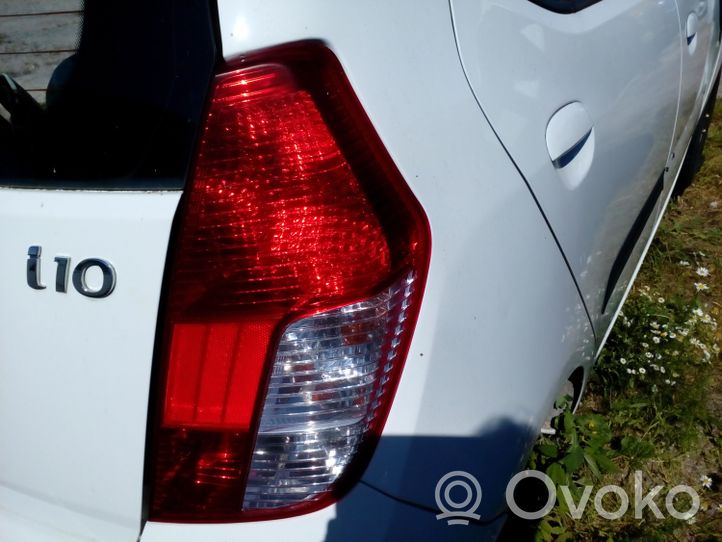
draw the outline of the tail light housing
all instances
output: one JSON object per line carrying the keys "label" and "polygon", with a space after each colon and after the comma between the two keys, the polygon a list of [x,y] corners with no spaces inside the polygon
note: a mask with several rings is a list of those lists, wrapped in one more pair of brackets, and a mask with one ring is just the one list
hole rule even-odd
{"label": "tail light housing", "polygon": [[169,260],[166,306],[161,320],[163,342],[150,471],[150,518],[165,521],[242,521],[290,516],[318,509],[339,498],[362,474],[385,422],[407,353],[422,296],[430,252],[429,226],[423,211],[392,162],[356,98],[335,56],[319,42],[305,42],[248,55],[226,66],[214,82],[192,176],[181,206]]}

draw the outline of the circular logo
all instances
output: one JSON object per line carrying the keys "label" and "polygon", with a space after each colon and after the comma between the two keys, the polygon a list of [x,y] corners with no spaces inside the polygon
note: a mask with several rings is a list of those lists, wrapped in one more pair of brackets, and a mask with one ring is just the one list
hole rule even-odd
{"label": "circular logo", "polygon": [[468,525],[470,519],[479,520],[480,516],[475,512],[481,504],[482,494],[482,489],[477,479],[469,473],[464,471],[452,471],[443,476],[436,484],[435,493],[435,501],[441,513],[436,515],[436,519],[447,519],[448,525]]}

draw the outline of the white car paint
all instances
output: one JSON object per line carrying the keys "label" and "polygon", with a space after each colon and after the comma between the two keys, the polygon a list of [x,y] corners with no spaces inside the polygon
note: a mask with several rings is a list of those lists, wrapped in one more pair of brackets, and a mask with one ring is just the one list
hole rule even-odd
{"label": "white car paint", "polygon": [[[607,282],[614,261],[643,204],[668,163],[676,118],[681,55],[677,10],[674,0],[659,2],[616,0],[601,1],[575,14],[560,16],[523,0],[501,1],[451,0],[462,62],[479,103],[528,181],[559,240],[580,287],[597,333],[603,335],[622,293],[618,292],[603,311]],[[544,130],[563,106],[575,101],[588,115],[594,129],[594,156],[586,174],[572,185],[564,179],[565,170],[582,157],[581,153],[568,167],[558,169],[551,163]],[[504,62],[486,52],[497,46],[506,51]],[[573,119],[562,119],[569,123],[569,131],[574,131]]]}
{"label": "white car paint", "polygon": [[[180,196],[178,192],[135,193],[0,189],[0,253],[18,255],[0,269],[0,411],[0,540],[39,540],[42,533],[6,538],[10,523],[25,520],[84,539],[120,542],[137,539],[140,523],[149,385],[159,299],[171,222]],[[102,300],[84,297],[70,287],[67,293],[55,292],[55,255],[70,256],[72,265],[90,256],[111,260],[119,276],[114,294]],[[27,250],[30,245],[42,245],[41,280],[48,287],[35,291],[24,283]]]}
{"label": "white car paint", "polygon": [[[699,3],[696,52],[706,55],[702,69],[682,40],[683,0],[654,3],[604,0],[574,15],[553,14],[526,1],[374,2],[218,0],[222,54],[228,60],[247,52],[297,40],[320,39],[337,55],[358,97],[393,160],[428,215],[434,246],[423,305],[401,381],[383,436],[362,481],[341,502],[307,515],[272,521],[203,525],[144,522],[142,511],[146,421],[157,312],[169,235],[180,192],[95,192],[0,189],[0,232],[0,253],[14,262],[0,270],[0,536],[14,541],[79,540],[166,542],[278,539],[307,540],[493,538],[503,521],[503,487],[516,469],[567,379],[578,368],[588,371],[647,248],[719,64],[711,25],[718,6]],[[577,100],[594,124],[593,159],[588,173],[582,168],[565,179],[554,170],[549,150],[564,147],[563,129],[548,144],[548,122],[561,107]],[[103,301],[53,291],[52,256],[107,258],[118,270],[117,292]],[[610,254],[637,215],[633,210],[666,164],[670,169],[662,198],[634,250],[606,314],[600,315],[597,289],[606,283]],[[477,476],[484,490],[481,526],[451,527],[435,519],[434,486],[450,470],[465,470]],[[599,155],[612,154],[615,136],[627,142],[638,184],[627,188],[619,176],[601,187],[591,185],[624,169],[599,163]],[[27,247],[42,244],[45,290],[31,290],[23,283]],[[638,39],[634,53],[610,60],[603,74],[588,58],[605,59],[610,29],[619,36]],[[687,87],[698,93],[687,117],[676,105]],[[652,135],[653,145],[634,144],[638,134]],[[645,32],[631,37],[624,33],[635,24]],[[586,296],[591,322],[574,280]],[[586,126],[576,114],[577,132]]]}
{"label": "white car paint", "polygon": [[719,4],[713,0],[677,0],[683,47],[682,62],[682,82],[676,134],[676,144],[684,146],[689,139],[704,102],[704,98],[716,72],[720,35],[717,26],[719,19]]}

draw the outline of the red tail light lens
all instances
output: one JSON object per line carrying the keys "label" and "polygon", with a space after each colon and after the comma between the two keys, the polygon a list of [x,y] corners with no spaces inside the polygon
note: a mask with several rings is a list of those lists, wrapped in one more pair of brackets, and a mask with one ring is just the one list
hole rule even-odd
{"label": "red tail light lens", "polygon": [[424,213],[395,168],[358,103],[335,56],[318,43],[305,43],[246,57],[216,79],[193,174],[181,211],[177,239],[172,253],[164,331],[162,398],[155,437],[151,506],[152,519],[180,521],[237,521],[296,514],[318,508],[338,497],[361,472],[388,413],[419,309],[429,256],[429,232]]}

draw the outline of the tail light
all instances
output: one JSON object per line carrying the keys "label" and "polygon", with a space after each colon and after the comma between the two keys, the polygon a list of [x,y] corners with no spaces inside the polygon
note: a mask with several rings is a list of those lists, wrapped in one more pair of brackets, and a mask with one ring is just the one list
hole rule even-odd
{"label": "tail light", "polygon": [[426,217],[390,159],[356,99],[336,58],[316,42],[306,42],[244,57],[215,79],[193,174],[180,211],[175,242],[171,250],[158,409],[152,456],[150,518],[171,521],[238,521],[282,517],[311,511],[333,502],[356,481],[364,469],[388,414],[415,324],[428,265],[430,241]]}

